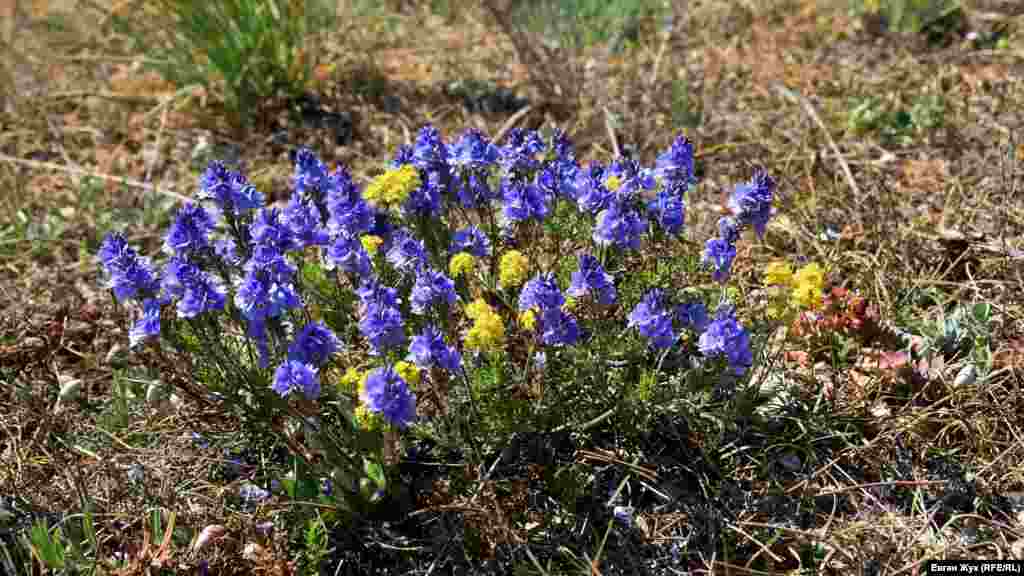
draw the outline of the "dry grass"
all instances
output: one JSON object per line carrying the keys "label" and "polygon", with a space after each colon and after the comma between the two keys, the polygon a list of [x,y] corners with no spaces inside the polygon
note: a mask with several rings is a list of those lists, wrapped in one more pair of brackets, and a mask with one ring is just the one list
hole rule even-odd
{"label": "dry grass", "polygon": [[[1024,432],[1019,415],[1024,411],[1024,207],[1021,128],[1024,117],[1024,39],[1016,31],[1007,50],[974,50],[966,43],[931,48],[915,38],[872,34],[840,8],[808,1],[778,0],[771,2],[691,2],[670,35],[658,35],[652,22],[638,47],[613,57],[599,46],[580,55],[579,102],[571,106],[537,105],[518,121],[522,126],[565,126],[586,158],[609,155],[606,121],[611,116],[618,141],[649,162],[685,122],[707,172],[688,209],[691,239],[704,238],[730,185],[761,164],[781,179],[782,202],[764,243],[742,245],[736,276],[749,292],[760,286],[759,268],[773,257],[800,256],[829,265],[833,283],[858,289],[878,306],[885,326],[936,316],[936,303],[910,296],[934,290],[952,302],[993,304],[994,371],[966,387],[952,385],[962,361],[932,367],[929,381],[907,392],[898,373],[861,366],[787,368],[812,391],[825,384],[836,391],[827,418],[861,434],[805,454],[802,474],[766,475],[762,457],[736,458],[736,473],[757,497],[777,492],[811,503],[809,526],[798,530],[764,509],[745,510],[727,526],[740,557],[708,559],[699,569],[729,573],[771,573],[808,568],[806,550],[818,548],[817,567],[833,573],[917,574],[926,558],[1024,558]],[[178,527],[226,526],[226,535],[207,551],[177,550],[165,566],[194,566],[202,558],[225,573],[290,572],[283,538],[264,542],[253,527],[287,502],[247,511],[229,502],[241,481],[216,479],[227,458],[219,447],[201,447],[189,434],[233,439],[236,423],[212,419],[199,399],[186,396],[180,408],[133,402],[119,424],[111,382],[124,376],[158,377],[162,362],[151,355],[122,360],[118,351],[127,343],[125,316],[101,289],[93,257],[103,231],[120,221],[134,244],[153,250],[174,199],[160,190],[190,195],[205,154],[239,150],[256,182],[275,200],[285,196],[291,171],[285,147],[271,143],[271,124],[288,132],[288,146],[311,144],[328,164],[344,163],[364,177],[428,120],[450,135],[469,125],[496,135],[508,118],[470,113],[442,89],[451,80],[469,77],[505,86],[525,86],[529,71],[483,13],[466,7],[456,23],[413,8],[387,19],[348,20],[326,46],[325,60],[337,66],[316,88],[332,109],[353,114],[355,138],[338,147],[324,131],[296,124],[269,102],[265,129],[244,142],[231,141],[211,94],[183,93],[144,73],[121,39],[100,33],[106,16],[94,8],[64,11],[54,4],[48,14],[25,15],[7,46],[0,77],[8,82],[0,122],[0,400],[0,496],[18,497],[37,511],[70,512],[95,502],[103,554],[141,551],[150,509],[174,512]],[[850,110],[873,97],[879,110],[909,110],[910,126],[856,125]],[[68,379],[82,379],[85,403],[55,409],[56,390]],[[682,518],[652,515],[643,521],[649,542],[664,541]],[[922,503],[946,493],[974,500],[951,514]],[[521,528],[504,526],[489,546],[522,544]],[[506,509],[491,487],[478,510]],[[238,562],[248,543],[259,543],[261,552]],[[144,470],[145,482],[129,479],[136,469]],[[821,239],[827,229],[839,234],[834,242]],[[1005,17],[1012,29],[1021,17]]]}

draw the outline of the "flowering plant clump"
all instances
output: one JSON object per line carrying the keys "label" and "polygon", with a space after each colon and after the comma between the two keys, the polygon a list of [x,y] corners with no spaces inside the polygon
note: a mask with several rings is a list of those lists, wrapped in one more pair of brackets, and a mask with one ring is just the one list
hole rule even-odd
{"label": "flowering plant clump", "polygon": [[[566,135],[512,129],[504,143],[493,143],[473,129],[448,142],[429,125],[418,132],[414,142],[397,150],[385,172],[362,187],[342,165],[331,170],[308,149],[297,152],[291,195],[284,207],[270,206],[243,174],[215,161],[201,175],[197,200],[180,208],[165,239],[162,266],[136,253],[119,233],[107,236],[98,255],[116,300],[136,303],[137,317],[129,333],[132,347],[159,338],[187,356],[203,385],[253,421],[264,421],[293,445],[300,440],[279,422],[290,418],[301,423],[305,442],[320,452],[337,494],[358,494],[361,461],[383,459],[412,427],[425,435],[442,429],[471,430],[472,426],[431,422],[417,407],[428,398],[437,406],[467,406],[473,409],[443,412],[452,418],[487,417],[487,409],[503,410],[504,386],[540,380],[555,390],[579,385],[570,375],[596,367],[604,377],[614,371],[600,367],[612,354],[633,356],[657,372],[665,353],[695,354],[709,360],[723,359],[731,376],[744,375],[754,362],[750,337],[723,287],[683,292],[684,286],[648,285],[649,274],[631,274],[646,238],[673,240],[684,235],[686,198],[696,185],[692,143],[681,136],[648,168],[631,157],[580,165]],[[776,182],[762,170],[733,190],[729,203],[732,214],[719,220],[717,236],[707,241],[700,259],[706,272],[720,286],[728,280],[738,238],[748,226],[762,237],[771,214]],[[792,286],[793,300],[811,306],[824,274],[806,269],[794,273],[778,268],[769,277]],[[585,235],[564,234],[564,213],[591,229]],[[563,413],[585,419],[585,412],[566,406]],[[684,334],[697,348],[679,346]],[[379,443],[367,446],[367,433]]]}

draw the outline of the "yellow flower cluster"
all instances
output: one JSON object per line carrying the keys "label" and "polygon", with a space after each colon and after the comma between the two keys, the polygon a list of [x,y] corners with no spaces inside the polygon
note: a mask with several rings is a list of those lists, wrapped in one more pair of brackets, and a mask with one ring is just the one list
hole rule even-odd
{"label": "yellow flower cluster", "polygon": [[421,373],[419,367],[407,361],[398,361],[394,367],[396,372],[406,383],[411,390],[415,391],[420,381]]}
{"label": "yellow flower cluster", "polygon": [[[822,292],[824,288],[826,272],[818,263],[810,263],[795,271],[791,265],[785,262],[772,262],[765,267],[764,274],[764,280],[767,285],[782,288],[790,288],[789,299],[791,306],[804,309],[820,307],[823,299]],[[777,306],[772,306],[772,310],[778,313]]]}
{"label": "yellow flower cluster", "polygon": [[465,314],[475,322],[467,333],[465,339],[465,348],[480,350],[496,350],[504,344],[505,332],[504,325],[501,317],[483,298],[479,298],[465,307]]}
{"label": "yellow flower cluster", "polygon": [[816,263],[810,263],[794,273],[792,281],[793,290],[791,299],[797,304],[805,308],[816,308],[822,306],[824,283],[825,285],[825,270]]}
{"label": "yellow flower cluster", "polygon": [[406,200],[410,193],[420,187],[421,181],[419,174],[415,167],[408,163],[397,168],[391,169],[374,179],[366,188],[363,193],[364,199],[371,204],[388,206],[400,204]]}
{"label": "yellow flower cluster", "polygon": [[355,393],[360,400],[354,411],[354,417],[359,427],[365,430],[377,430],[383,427],[384,423],[382,415],[371,411],[362,403],[365,393],[365,385],[371,370],[362,371],[354,367],[349,367],[339,380],[339,390],[346,393]]}
{"label": "yellow flower cluster", "polygon": [[526,330],[532,330],[535,328],[537,319],[535,311],[533,309],[529,309],[520,313],[518,319],[520,325]]}
{"label": "yellow flower cluster", "polygon": [[370,257],[374,257],[384,241],[380,236],[372,235],[363,235],[360,239],[362,245]]}
{"label": "yellow flower cluster", "polygon": [[349,367],[340,379],[339,386],[341,391],[349,393],[361,393],[368,373],[353,367]]}
{"label": "yellow flower cluster", "polygon": [[449,266],[449,271],[452,278],[457,278],[472,271],[475,266],[475,259],[473,255],[467,252],[459,252],[450,259]]}
{"label": "yellow flower cluster", "polygon": [[359,427],[365,430],[378,430],[384,427],[384,421],[381,413],[372,412],[365,405],[361,404],[354,409],[354,417]]}
{"label": "yellow flower cluster", "polygon": [[622,180],[619,176],[615,175],[610,175],[605,181],[605,186],[609,191],[614,192],[618,190],[622,185]]}
{"label": "yellow flower cluster", "polygon": [[792,267],[789,263],[782,261],[774,261],[766,266],[764,272],[764,280],[766,284],[774,286],[788,286],[793,276],[793,271]]}
{"label": "yellow flower cluster", "polygon": [[511,250],[503,254],[499,262],[499,282],[504,287],[515,287],[521,285],[526,281],[529,270],[529,261],[525,255],[516,250]]}

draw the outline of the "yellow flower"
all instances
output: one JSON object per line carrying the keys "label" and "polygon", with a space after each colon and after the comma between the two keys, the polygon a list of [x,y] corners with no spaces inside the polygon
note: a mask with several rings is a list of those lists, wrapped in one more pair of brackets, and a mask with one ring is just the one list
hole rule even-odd
{"label": "yellow flower", "polygon": [[529,309],[520,313],[518,317],[519,323],[524,329],[529,330],[533,330],[536,325],[536,314],[533,309]]}
{"label": "yellow flower", "polygon": [[358,369],[353,367],[349,367],[341,378],[339,383],[342,390],[348,392],[360,392],[361,382],[364,381],[364,374]]}
{"label": "yellow flower", "polygon": [[482,299],[478,299],[465,307],[466,315],[474,320],[474,324],[467,333],[465,339],[465,344],[467,348],[479,350],[497,349],[501,347],[504,341],[505,333],[503,321],[499,314]]}
{"label": "yellow flower", "polygon": [[465,315],[471,319],[475,320],[479,317],[486,314],[494,314],[496,313],[492,307],[482,298],[478,298],[465,306]]}
{"label": "yellow flower", "polygon": [[782,261],[775,261],[766,266],[764,272],[764,280],[767,285],[788,285],[793,277],[793,271],[792,267],[789,263]]}
{"label": "yellow flower", "polygon": [[415,167],[408,163],[397,168],[391,169],[374,179],[366,188],[363,193],[364,199],[371,204],[382,205],[395,205],[403,203],[410,193],[420,187],[421,181],[419,174]]}
{"label": "yellow flower", "polygon": [[528,274],[529,264],[527,257],[517,250],[511,250],[502,255],[499,265],[499,281],[503,287],[513,287],[521,285],[526,279]]}
{"label": "yellow flower", "polygon": [[475,266],[475,259],[473,255],[467,252],[459,252],[451,258],[449,265],[449,271],[452,278],[457,278],[468,272],[472,271]]}
{"label": "yellow flower", "polygon": [[374,235],[363,235],[360,239],[362,245],[370,257],[374,257],[384,241],[381,237]]}
{"label": "yellow flower", "polygon": [[361,404],[354,409],[354,416],[357,423],[363,430],[376,430],[381,428],[383,424],[382,414],[370,411],[365,405]]}
{"label": "yellow flower", "polygon": [[618,190],[622,186],[622,181],[620,177],[616,175],[610,175],[605,181],[605,186],[609,191],[614,192]]}
{"label": "yellow flower", "polygon": [[406,361],[399,361],[394,365],[395,370],[402,379],[406,382],[410,389],[415,390],[420,381],[420,369],[415,365]]}
{"label": "yellow flower", "polygon": [[792,280],[793,289],[791,299],[793,304],[805,308],[816,308],[822,304],[822,293],[825,281],[825,270],[816,263],[811,263],[796,271]]}

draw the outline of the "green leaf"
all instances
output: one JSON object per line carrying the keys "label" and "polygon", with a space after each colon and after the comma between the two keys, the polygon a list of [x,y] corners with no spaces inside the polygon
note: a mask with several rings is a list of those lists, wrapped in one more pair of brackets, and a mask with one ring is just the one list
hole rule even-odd
{"label": "green leaf", "polygon": [[379,463],[365,458],[364,463],[364,473],[376,484],[378,488],[382,490],[386,488],[386,479],[383,468]]}
{"label": "green leaf", "polygon": [[976,322],[985,325],[989,325],[991,318],[991,304],[982,302],[975,304],[972,309],[972,314]]}
{"label": "green leaf", "polygon": [[43,563],[49,568],[54,569],[63,569],[65,566],[65,552],[64,547],[59,535],[56,532],[51,535],[44,520],[38,520],[32,527],[30,536],[33,547]]}

